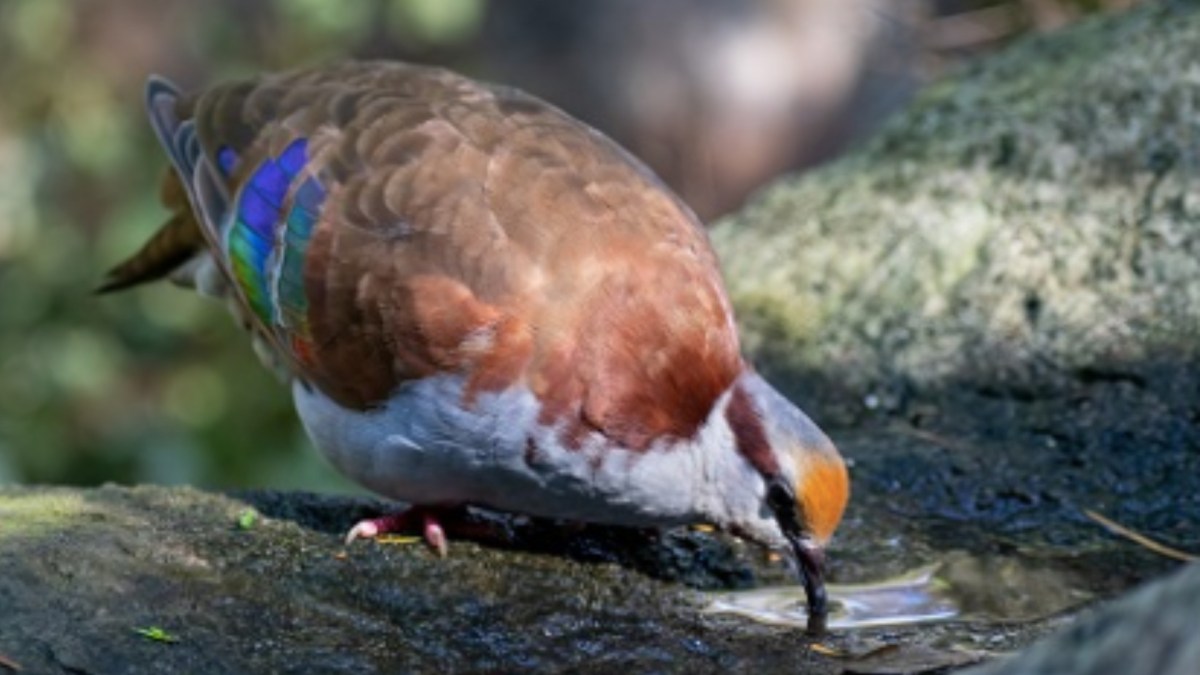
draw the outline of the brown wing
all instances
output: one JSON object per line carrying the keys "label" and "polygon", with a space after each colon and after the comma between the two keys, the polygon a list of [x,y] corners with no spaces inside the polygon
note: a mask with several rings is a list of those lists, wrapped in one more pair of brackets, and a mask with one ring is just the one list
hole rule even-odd
{"label": "brown wing", "polygon": [[[742,367],[729,308],[710,246],[696,218],[646,168],[595,131],[536,99],[510,89],[482,85],[444,71],[392,63],[352,63],[220,86],[180,105],[183,116],[193,115],[205,154],[220,164],[223,152],[237,155],[228,177],[233,201],[228,228],[252,217],[248,187],[272,185],[260,170],[268,162],[288,169],[288,153],[304,140],[303,166],[291,174],[272,231],[272,258],[239,282],[248,299],[263,289],[269,302],[258,309],[262,324],[297,362],[297,372],[343,405],[365,408],[380,404],[403,382],[440,373],[460,373],[470,379],[466,404],[480,393],[524,384],[544,401],[543,422],[565,421],[573,435],[594,428],[631,447],[645,447],[659,434],[690,435]],[[289,286],[288,243],[301,184],[310,179],[320,185],[322,197],[311,234],[302,247],[302,284]],[[236,269],[237,241],[227,233],[217,252]]]}

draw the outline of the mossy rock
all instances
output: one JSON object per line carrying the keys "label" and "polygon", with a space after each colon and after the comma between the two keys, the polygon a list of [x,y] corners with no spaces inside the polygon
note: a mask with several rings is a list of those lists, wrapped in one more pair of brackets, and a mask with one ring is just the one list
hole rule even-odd
{"label": "mossy rock", "polygon": [[954,381],[1041,382],[1077,377],[1080,373],[1136,371],[1146,361],[1194,362],[1200,342],[1200,15],[1196,3],[1154,3],[1120,16],[1092,19],[1064,33],[1031,38],[930,88],[861,150],[818,171],[784,180],[763,192],[745,210],[715,225],[713,234],[749,349],[770,374],[794,382],[816,373],[856,396],[900,382],[919,388],[937,388]]}

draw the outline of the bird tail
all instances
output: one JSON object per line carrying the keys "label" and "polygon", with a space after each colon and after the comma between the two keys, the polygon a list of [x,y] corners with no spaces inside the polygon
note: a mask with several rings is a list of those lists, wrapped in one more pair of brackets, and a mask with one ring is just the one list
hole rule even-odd
{"label": "bird tail", "polygon": [[206,249],[206,240],[194,209],[200,209],[202,214],[218,208],[220,195],[209,200],[212,204],[200,204],[196,194],[196,175],[207,168],[195,135],[194,123],[188,119],[181,119],[178,113],[179,91],[173,84],[163,78],[151,76],[146,84],[145,105],[151,126],[170,160],[172,167],[163,178],[160,200],[173,213],[167,222],[133,255],[110,270],[97,290],[98,294],[112,292],[166,277]]}
{"label": "bird tail", "polygon": [[136,253],[109,270],[96,292],[100,294],[117,291],[160,279],[167,276],[188,262],[205,248],[205,241],[190,211],[182,210],[175,212]]}

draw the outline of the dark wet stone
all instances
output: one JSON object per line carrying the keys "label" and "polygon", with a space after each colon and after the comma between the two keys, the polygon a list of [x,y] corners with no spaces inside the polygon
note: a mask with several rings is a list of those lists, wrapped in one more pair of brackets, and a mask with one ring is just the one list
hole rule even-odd
{"label": "dark wet stone", "polygon": [[1014,657],[969,672],[973,675],[1125,675],[1139,673],[1162,675],[1193,675],[1200,672],[1200,642],[1197,638],[1197,610],[1200,606],[1200,563],[1193,563],[1166,578],[1150,583],[1128,596],[1088,612],[1069,627]]}
{"label": "dark wet stone", "polygon": [[[0,654],[36,673],[235,673],[258,672],[330,673],[575,671],[582,672],[724,672],[728,670],[834,672],[834,665],[807,651],[803,632],[702,616],[695,590],[606,560],[637,558],[622,542],[633,541],[645,560],[664,560],[660,577],[685,576],[710,585],[735,558],[722,541],[688,534],[648,541],[638,532],[592,534],[587,556],[522,550],[518,540],[508,550],[455,541],[448,559],[439,559],[422,545],[341,544],[341,534],[356,518],[376,512],[379,502],[302,494],[258,493],[224,496],[186,488],[112,487],[88,489],[0,487]],[[137,634],[135,629],[160,627],[179,641],[160,643]],[[247,529],[239,525],[240,514],[249,507],[263,514]],[[575,535],[559,533],[535,548],[558,548]],[[551,532],[551,524],[537,524],[540,533]],[[682,574],[685,568],[717,570]]]}

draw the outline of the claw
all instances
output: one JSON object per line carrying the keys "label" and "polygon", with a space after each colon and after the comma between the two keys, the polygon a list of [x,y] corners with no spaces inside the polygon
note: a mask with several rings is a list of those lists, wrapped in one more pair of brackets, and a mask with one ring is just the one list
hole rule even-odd
{"label": "claw", "polygon": [[357,539],[372,539],[389,533],[412,532],[415,528],[415,518],[419,516],[423,538],[427,545],[440,557],[445,557],[448,552],[448,540],[445,530],[434,513],[426,509],[412,508],[401,513],[359,521],[350,529],[345,538],[345,544],[349,545]]}
{"label": "claw", "polygon": [[424,526],[423,535],[426,543],[437,553],[439,557],[446,557],[448,553],[448,542],[445,531],[439,522],[432,515],[424,514],[423,518]]}
{"label": "claw", "polygon": [[371,539],[383,534],[407,530],[410,524],[407,511],[402,513],[370,519],[361,520],[350,529],[345,538],[345,544],[349,545],[358,538]]}
{"label": "claw", "polygon": [[364,520],[357,523],[349,530],[344,539],[344,544],[349,545],[358,538],[373,538],[378,535],[378,528],[374,522],[370,520]]}

